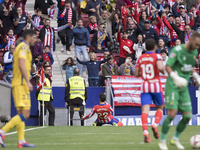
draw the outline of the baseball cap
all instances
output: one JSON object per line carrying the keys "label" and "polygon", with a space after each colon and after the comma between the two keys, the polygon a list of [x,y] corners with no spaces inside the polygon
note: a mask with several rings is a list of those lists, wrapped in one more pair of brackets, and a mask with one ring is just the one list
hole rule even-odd
{"label": "baseball cap", "polygon": [[180,5],[179,8],[180,9],[181,8],[186,9],[184,5]]}
{"label": "baseball cap", "polygon": [[144,24],[145,23],[149,23],[150,25],[150,21],[149,20],[145,20]]}
{"label": "baseball cap", "polygon": [[173,17],[175,16],[171,13],[167,15],[169,16],[167,17]]}

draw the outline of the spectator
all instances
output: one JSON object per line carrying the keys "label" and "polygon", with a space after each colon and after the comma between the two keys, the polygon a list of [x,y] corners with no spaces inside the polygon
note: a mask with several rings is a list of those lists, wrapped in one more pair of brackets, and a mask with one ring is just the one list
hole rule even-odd
{"label": "spectator", "polygon": [[107,10],[103,10],[101,14],[101,15],[100,17],[99,9],[100,5],[97,5],[97,7],[95,7],[97,11],[97,15],[98,25],[102,24],[102,23],[106,24],[106,32],[109,33],[110,39],[112,35],[112,23],[113,17],[115,13],[115,9],[116,8],[112,7],[112,12],[110,16],[108,16],[108,14]]}
{"label": "spectator", "polygon": [[135,67],[132,63],[132,55],[131,54],[127,54],[126,57],[125,63],[121,65],[120,64],[119,75],[134,75],[135,69]]}
{"label": "spectator", "polygon": [[101,64],[106,62],[112,58],[110,57],[105,60],[101,61],[97,61],[96,55],[93,51],[91,54],[90,52],[90,58],[89,56],[90,60],[88,61],[84,61],[86,62],[80,61],[77,57],[76,55],[75,58],[77,59],[78,63],[82,64],[87,66],[88,74],[88,78],[89,86],[91,87],[95,87],[99,86],[99,75],[98,77],[99,72],[99,68]]}
{"label": "spectator", "polygon": [[[196,8],[197,8],[195,4],[193,4],[190,9],[190,11],[194,17],[197,17],[197,12]],[[199,13],[199,12],[198,11],[198,13]]]}
{"label": "spectator", "polygon": [[35,46],[30,47],[32,55],[32,63],[33,65],[35,63],[37,66],[39,70],[39,66],[40,67],[38,63],[40,62],[40,59],[42,59],[43,53],[43,44],[39,38],[39,30],[35,29],[35,31],[37,34],[37,39],[34,45]]}
{"label": "spectator", "polygon": [[127,32],[128,32],[128,39],[132,41],[134,43],[138,42],[137,41],[137,36],[142,33],[143,30],[139,24],[138,25],[136,21],[129,21]]}
{"label": "spectator", "polygon": [[8,9],[8,4],[9,0],[2,0],[4,1],[0,3],[0,14],[3,14],[3,9],[7,9],[8,11],[9,7]]}
{"label": "spectator", "polygon": [[[163,50],[161,50],[160,53],[162,57],[163,64],[164,68],[165,68],[168,58],[168,56],[166,55],[168,55],[167,51]],[[165,71],[165,75],[168,76],[167,71]],[[159,74],[162,75],[162,73]]]}
{"label": "spectator", "polygon": [[154,8],[158,10],[159,12],[158,13],[160,17],[164,9],[162,5],[162,0],[152,0],[152,2],[151,2]]}
{"label": "spectator", "polygon": [[182,44],[180,39],[176,39],[175,44],[175,46],[181,45]]}
{"label": "spectator", "polygon": [[[89,2],[88,0],[85,10],[86,14],[88,14],[90,18],[90,16],[97,16],[97,11],[101,12],[99,13],[101,14],[102,3],[101,0],[90,0]],[[99,4],[98,10],[96,8]]]}
{"label": "spectator", "polygon": [[106,76],[117,75],[118,75],[118,66],[114,63],[113,59],[114,60],[112,57],[109,61],[102,66],[102,75],[104,80],[103,81],[106,79]]}
{"label": "spectator", "polygon": [[160,38],[158,42],[158,49],[156,49],[155,53],[159,53],[163,50],[165,50],[167,53],[168,55],[170,53],[170,49],[165,45],[165,43],[164,39]]}
{"label": "spectator", "polygon": [[87,25],[87,28],[90,34],[93,34],[98,32],[98,28],[97,21],[95,16],[90,16],[89,19],[89,21]]}
{"label": "spectator", "polygon": [[68,79],[72,77],[73,77],[73,72],[76,67],[77,69],[77,66],[76,66],[73,58],[72,57],[68,57],[65,61],[63,61],[62,69],[65,70],[66,70],[66,85],[68,80]]}
{"label": "spectator", "polygon": [[50,51],[52,55],[53,51],[55,51],[55,33],[58,32],[62,31],[63,30],[70,25],[69,24],[69,23],[60,27],[56,28],[54,28],[50,27],[50,19],[46,19],[43,26],[37,26],[31,19],[31,16],[29,16],[29,20],[31,20],[31,24],[34,26],[32,27],[39,29],[37,30],[41,30],[40,31],[39,37],[40,39],[43,43],[43,48],[47,45],[49,45],[51,49],[50,50]]}
{"label": "spectator", "polygon": [[147,21],[148,15],[146,11],[142,11],[139,19],[139,24],[144,30],[144,26],[146,19]]}
{"label": "spectator", "polygon": [[171,23],[172,28],[174,29],[178,36],[178,39],[182,40],[181,41],[181,43],[185,43],[186,44],[189,40],[190,36],[192,35],[191,26],[189,25],[185,25],[185,31],[181,31],[174,23]]}
{"label": "spectator", "polygon": [[13,64],[12,65],[13,61],[13,54],[15,50],[15,46],[14,45],[10,45],[9,47],[9,51],[8,51],[5,53],[3,58],[5,66],[4,67],[4,76],[3,78],[5,82],[10,83],[11,83],[13,74],[12,72]]}
{"label": "spectator", "polygon": [[146,51],[146,46],[143,39],[143,35],[141,34],[139,34],[137,38],[137,43],[134,43],[133,49],[135,50],[135,59],[137,60],[142,54],[142,52]]}
{"label": "spectator", "polygon": [[63,46],[61,50],[63,52],[65,48],[67,52],[67,54],[70,54],[70,49],[69,49],[70,47],[69,38],[72,31],[72,30],[76,24],[76,13],[71,7],[71,2],[67,0],[65,1],[65,5],[61,8],[63,9],[59,12],[58,22],[58,25],[59,27],[71,22],[72,23],[71,26],[69,26],[64,30],[62,32],[58,32],[58,34],[61,40],[61,42]]}
{"label": "spectator", "polygon": [[[36,14],[32,16],[32,19],[37,26],[40,26],[44,24],[44,21],[42,17],[41,18],[42,12],[42,10],[41,9],[37,9],[36,11],[37,13]],[[32,27],[33,29],[35,28],[33,27]]]}
{"label": "spectator", "polygon": [[[69,40],[70,48],[69,50],[71,51],[72,47],[72,41],[74,37],[75,50],[75,54],[78,58],[79,59],[81,60],[81,53],[83,56],[84,61],[88,61],[89,57],[88,55],[90,44],[90,42],[89,33],[87,29],[83,27],[83,21],[80,17],[77,21],[77,27],[72,30]],[[83,76],[86,76],[86,66],[83,66],[82,72],[83,70]],[[79,69],[80,75],[81,73],[81,65],[79,64],[77,64],[77,66]]]}
{"label": "spectator", "polygon": [[52,0],[35,0],[34,9],[36,13],[37,9],[41,9],[42,11],[42,17],[46,19],[49,18],[48,15],[48,11],[47,13],[48,8],[53,8],[54,6],[53,7],[54,4]]}
{"label": "spectator", "polygon": [[165,4],[163,12],[167,13],[165,14],[168,15],[171,13],[170,9],[171,11],[171,6],[169,4]]}
{"label": "spectator", "polygon": [[[17,15],[14,19],[13,21],[14,29],[14,35],[18,34],[27,24],[28,17],[22,14],[22,8],[23,7],[19,6],[17,8]],[[16,42],[16,47],[23,39],[23,37],[22,36],[24,35],[21,35]]]}
{"label": "spectator", "polygon": [[3,9],[3,13],[0,13],[0,19],[2,20],[4,29],[7,33],[8,29],[13,27],[13,20],[15,16],[15,10],[11,7],[13,6],[9,6],[9,9]]}
{"label": "spectator", "polygon": [[50,52],[50,46],[46,45],[44,49],[45,52],[42,57],[41,62],[42,62],[46,60],[48,60],[50,62],[51,66],[53,65],[54,61],[52,54]]}
{"label": "spectator", "polygon": [[[53,99],[52,82],[52,80],[50,76],[51,72],[51,66],[45,66],[44,69],[45,78],[44,76],[45,85],[44,83],[44,88],[42,91],[42,86],[37,87],[36,92],[36,97],[38,101],[39,99],[40,105],[40,126],[44,125],[43,124],[43,116],[47,115],[46,114],[46,110],[48,110],[49,114],[49,126],[54,126],[55,116],[55,110],[52,103]],[[44,101],[44,107],[43,104],[43,99]],[[43,112],[43,107],[44,109],[44,115]],[[40,82],[40,81],[41,80],[37,81]]]}
{"label": "spectator", "polygon": [[162,23],[162,22],[159,16],[158,17],[158,13],[156,13],[156,18],[153,18],[153,16],[151,16],[147,19],[150,20],[151,20],[151,28],[154,28],[157,32],[159,36],[160,34],[160,30]]}
{"label": "spectator", "polygon": [[81,13],[82,14],[86,14],[86,7],[87,3],[91,0],[84,0],[80,3]]}
{"label": "spectator", "polygon": [[105,48],[108,48],[107,44],[111,41],[109,33],[107,33],[105,24],[103,23],[99,25],[99,31],[96,33],[94,35],[91,41],[91,45],[95,48],[94,52],[97,53],[102,53]]}
{"label": "spectator", "polygon": [[15,0],[13,1],[9,1],[8,5],[12,4],[12,2],[16,4],[14,5],[16,9],[19,5],[20,6],[22,7],[22,15],[26,15],[25,11],[25,7],[27,0]]}
{"label": "spectator", "polygon": [[[79,77],[79,69],[77,68],[75,68],[73,72],[73,77],[69,78],[66,85],[65,92],[65,107],[71,106],[73,107],[77,106],[78,107],[82,107],[84,106],[87,99],[87,91],[85,82],[83,78]],[[73,120],[72,122],[74,111],[72,111],[70,112],[70,116],[71,122],[70,120],[70,125],[73,125]],[[84,114],[84,111],[79,111],[79,115],[81,119]],[[81,120],[81,126],[84,126],[84,122],[85,121]]]}
{"label": "spectator", "polygon": [[150,38],[153,38],[156,42],[157,44],[158,42],[158,38],[159,40],[158,34],[156,30],[152,28],[150,28],[150,21],[148,20],[146,20],[144,24],[144,26],[145,26],[143,31],[144,41],[145,41]]}
{"label": "spectator", "polygon": [[27,25],[19,32],[17,33],[19,34],[14,35],[14,31],[13,28],[9,28],[6,36],[5,31],[3,27],[2,21],[0,20],[1,29],[2,31],[2,35],[7,37],[8,39],[8,43],[5,49],[5,51],[8,51],[10,47],[10,45],[14,45],[15,47],[17,39],[19,38],[24,31],[25,30],[26,30],[29,25]]}
{"label": "spectator", "polygon": [[133,42],[132,41],[128,39],[128,32],[126,31],[123,32],[123,37],[122,39],[120,33],[121,27],[120,25],[118,31],[118,36],[117,36],[120,47],[120,52],[119,65],[123,64],[125,61],[127,53],[128,54],[134,54],[133,46]]}
{"label": "spectator", "polygon": [[119,26],[120,24],[121,26],[122,27],[120,32],[123,32],[124,31],[122,23],[120,20],[120,15],[117,13],[115,13],[113,19],[114,17],[112,25],[112,31],[113,35],[118,32]]}

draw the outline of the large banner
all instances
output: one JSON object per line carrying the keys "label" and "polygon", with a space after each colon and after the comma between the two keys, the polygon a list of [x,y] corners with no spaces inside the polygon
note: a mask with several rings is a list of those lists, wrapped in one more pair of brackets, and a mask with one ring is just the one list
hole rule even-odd
{"label": "large banner", "polygon": [[[140,93],[141,95],[141,83],[143,82],[142,78],[140,78],[133,76],[111,76],[111,83],[113,88],[114,94],[114,105],[117,106],[141,106]],[[166,79],[166,76],[161,76],[160,78],[162,86],[163,91],[164,91]],[[153,107],[154,107],[154,105],[150,105]],[[164,95],[164,92],[163,93]]]}

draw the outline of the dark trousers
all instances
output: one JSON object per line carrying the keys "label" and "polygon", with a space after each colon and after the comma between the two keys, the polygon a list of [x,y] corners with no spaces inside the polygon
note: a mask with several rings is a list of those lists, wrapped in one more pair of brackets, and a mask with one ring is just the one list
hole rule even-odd
{"label": "dark trousers", "polygon": [[70,48],[69,41],[69,37],[71,33],[72,30],[70,28],[66,28],[66,29],[58,33],[59,36],[61,40],[61,43],[64,45],[66,45],[66,50],[70,51],[69,50],[69,46]]}
{"label": "dark trousers", "polygon": [[126,58],[124,58],[120,57],[119,60],[119,66],[124,63],[125,63]]}
{"label": "dark trousers", "polygon": [[[44,101],[44,114],[45,116],[46,114],[47,109],[49,112],[49,126],[54,126],[55,114],[55,110],[53,106],[52,101]],[[43,103],[41,100],[40,103],[40,111],[41,109],[40,116],[40,126],[44,125],[43,124]]]}
{"label": "dark trousers", "polygon": [[98,87],[99,85],[99,79],[88,79],[89,85],[89,87]]}
{"label": "dark trousers", "polygon": [[[76,98],[74,99],[70,99],[70,106],[74,107],[78,107],[85,106],[81,103],[83,103],[83,100],[80,98]],[[74,110],[70,111],[70,119],[73,119],[74,111],[72,111]],[[79,111],[79,112],[80,120],[81,118],[84,114],[84,111]],[[84,120],[81,120],[81,126],[84,126]],[[71,126],[73,126],[73,120],[71,120],[70,123]]]}

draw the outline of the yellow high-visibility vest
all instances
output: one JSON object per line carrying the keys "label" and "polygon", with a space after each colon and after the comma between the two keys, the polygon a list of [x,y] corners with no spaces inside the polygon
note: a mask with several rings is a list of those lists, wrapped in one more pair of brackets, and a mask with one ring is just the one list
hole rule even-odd
{"label": "yellow high-visibility vest", "polygon": [[[44,89],[44,101],[50,101],[50,96],[53,100],[52,90],[52,87],[50,82],[48,78],[45,77],[46,86],[45,84]],[[42,89],[41,89],[39,94],[38,95],[38,100],[43,100],[42,91]]]}
{"label": "yellow high-visibility vest", "polygon": [[69,78],[70,90],[70,99],[73,99],[79,97],[84,100],[85,100],[85,88],[84,79],[78,76],[74,76],[74,77]]}

